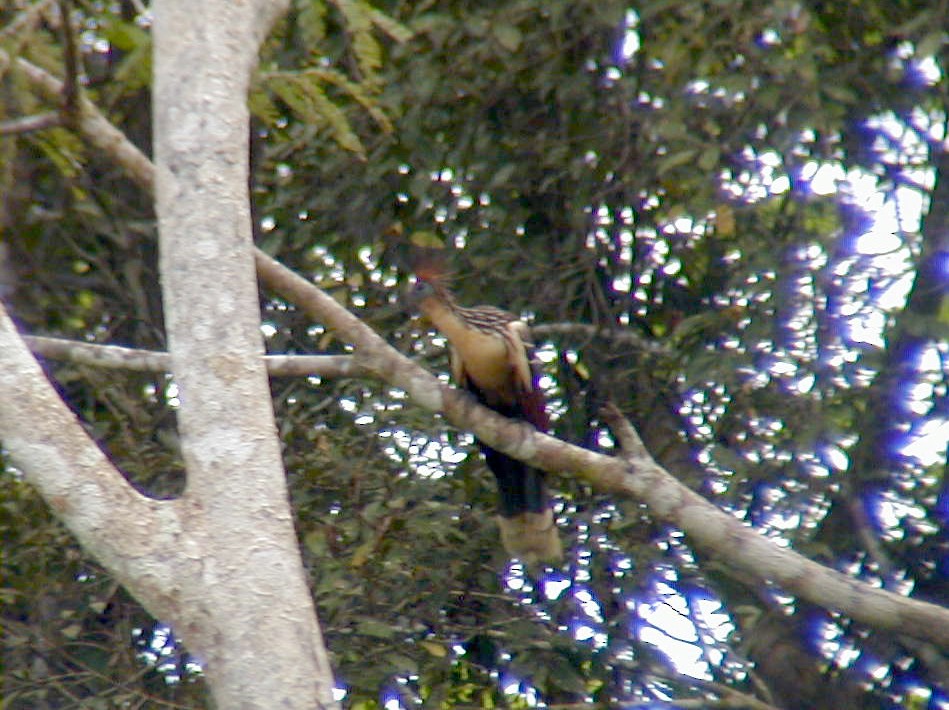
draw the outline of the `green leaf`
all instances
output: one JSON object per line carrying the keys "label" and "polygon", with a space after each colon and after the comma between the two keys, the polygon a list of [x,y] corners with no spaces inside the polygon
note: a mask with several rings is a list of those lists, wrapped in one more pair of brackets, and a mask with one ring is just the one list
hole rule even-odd
{"label": "green leaf", "polygon": [[489,181],[489,185],[492,189],[507,184],[511,179],[517,170],[518,167],[516,163],[509,162],[500,166],[491,176]]}
{"label": "green leaf", "polygon": [[300,76],[308,78],[315,81],[319,84],[331,85],[342,90],[349,96],[355,100],[365,109],[381,128],[387,132],[391,132],[393,127],[389,118],[379,106],[377,102],[370,96],[366,86],[351,81],[340,72],[329,68],[312,68],[300,72]]}
{"label": "green leaf", "polygon": [[151,34],[133,23],[125,22],[117,18],[110,22],[104,24],[101,30],[103,36],[112,45],[126,54],[140,48],[151,48]]}
{"label": "green leaf", "polygon": [[326,32],[325,18],[326,14],[326,6],[323,0],[296,0],[295,5],[297,12],[297,23],[306,46],[312,49],[318,46],[323,42]]}
{"label": "green leaf", "polygon": [[326,536],[324,530],[318,528],[310,531],[304,536],[304,544],[309,551],[316,555],[324,555],[327,551],[327,547]]}
{"label": "green leaf", "polygon": [[402,43],[409,41],[415,35],[410,28],[382,12],[374,8],[370,8],[369,13],[372,23],[396,41]]}
{"label": "green leaf", "polygon": [[856,93],[851,87],[834,82],[823,82],[820,87],[822,91],[831,99],[840,103],[849,105],[857,103],[858,97]]}
{"label": "green leaf", "polygon": [[436,642],[424,640],[419,642],[418,645],[425,650],[431,655],[438,658],[443,658],[447,656],[448,652],[444,645]]}
{"label": "green leaf", "polygon": [[434,232],[426,231],[416,231],[410,237],[410,243],[417,247],[441,249],[445,247],[444,242]]}
{"label": "green leaf", "polygon": [[667,155],[659,159],[657,163],[658,169],[658,174],[661,176],[682,166],[693,162],[696,157],[696,151],[692,149],[688,149]]}
{"label": "green leaf", "polygon": [[371,34],[373,17],[371,8],[364,2],[360,0],[332,0],[340,12],[344,16],[348,31],[351,37],[352,47],[364,79],[371,82],[375,82],[377,71],[382,67],[382,51],[380,46]]}
{"label": "green leaf", "polygon": [[708,145],[701,153],[698,159],[698,167],[704,171],[711,171],[718,163],[720,155],[720,148],[716,145]]}
{"label": "green leaf", "polygon": [[152,74],[152,47],[149,35],[144,44],[136,47],[124,57],[115,73],[115,80],[122,88],[122,95],[126,96],[142,88],[150,86]]}
{"label": "green leaf", "polygon": [[947,43],[947,36],[945,28],[939,28],[925,34],[917,43],[915,54],[919,59],[935,57],[939,55],[943,48]]}
{"label": "green leaf", "polygon": [[384,658],[386,665],[395,672],[402,673],[414,674],[418,672],[418,663],[412,658],[406,655],[397,653],[385,654]]}
{"label": "green leaf", "polygon": [[516,52],[520,47],[523,39],[523,35],[518,28],[512,25],[499,25],[492,28],[492,32],[495,38],[502,47],[510,52]]}
{"label": "green leaf", "polygon": [[71,640],[75,640],[79,635],[83,627],[79,624],[75,623],[69,625],[65,627],[61,630],[61,634],[66,638]]}
{"label": "green leaf", "polygon": [[283,114],[265,90],[261,89],[251,90],[249,95],[248,102],[251,113],[270,127],[274,127],[282,116]]}
{"label": "green leaf", "polygon": [[342,110],[327,97],[322,89],[313,81],[302,75],[287,73],[282,73],[271,78],[270,87],[301,119],[308,122],[326,125],[336,141],[340,146],[357,154],[364,155],[364,149],[359,139],[353,131]]}
{"label": "green leaf", "polygon": [[386,640],[394,638],[396,634],[395,629],[391,626],[375,619],[363,619],[357,626],[357,633],[362,635]]}

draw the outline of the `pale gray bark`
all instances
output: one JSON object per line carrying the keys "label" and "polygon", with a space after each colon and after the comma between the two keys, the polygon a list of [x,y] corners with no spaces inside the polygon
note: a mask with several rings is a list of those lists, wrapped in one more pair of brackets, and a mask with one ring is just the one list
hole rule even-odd
{"label": "pale gray bark", "polygon": [[[23,336],[23,340],[34,354],[54,360],[60,360],[97,367],[146,372],[171,373],[171,358],[168,353],[113,345],[107,345],[41,336]],[[318,376],[331,378],[365,376],[364,372],[356,365],[351,355],[266,355],[263,359],[267,372],[272,376]]]}
{"label": "pale gray bark", "polygon": [[[205,637],[214,613],[200,586],[239,571],[234,559],[255,562],[254,551],[267,560],[289,541],[285,494],[274,458],[273,427],[263,375],[260,342],[245,311],[238,324],[220,324],[226,314],[257,309],[248,296],[246,195],[237,191],[246,159],[246,140],[226,118],[209,114],[205,120],[187,120],[224,107],[233,121],[253,58],[245,56],[226,68],[242,76],[229,78],[216,60],[204,91],[192,89],[187,99],[171,102],[162,119],[184,144],[195,139],[188,131],[208,132],[207,142],[190,144],[206,157],[192,161],[173,140],[164,148],[166,202],[174,195],[189,198],[180,169],[201,183],[199,212],[214,200],[214,218],[163,211],[163,231],[171,231],[162,266],[183,269],[174,282],[187,290],[176,306],[201,312],[203,323],[193,344],[178,331],[172,354],[187,383],[183,405],[210,418],[186,433],[190,464],[199,476],[180,502],[157,504],[135,495],[86,437],[16,337],[8,321],[0,320],[0,346],[5,366],[0,372],[0,432],[14,459],[85,545],[153,612],[175,621],[192,645]],[[304,280],[257,252],[257,267],[265,281],[356,346],[355,368],[407,391],[414,400],[503,451],[554,472],[583,477],[598,489],[644,501],[653,515],[682,529],[693,543],[754,578],[779,584],[784,590],[873,626],[925,639],[949,649],[949,610],[865,585],[774,544],[685,487],[653,461],[616,419],[612,423],[620,440],[632,443],[622,457],[610,457],[583,450],[499,417],[404,358],[356,318]],[[79,128],[86,140],[112,158],[146,191],[153,190],[155,169],[91,104],[83,103]],[[193,12],[205,4],[182,2],[187,11],[164,29],[191,22],[234,24],[234,35],[221,29],[197,39],[204,49],[212,43],[234,43],[243,34],[252,55],[266,22],[254,23],[254,8],[220,8],[220,1],[210,4],[219,11]],[[283,559],[261,577],[262,588],[247,586],[236,590],[265,605],[238,602],[230,609],[240,615],[273,609],[273,579],[285,574]],[[310,689],[326,703],[329,675],[319,642],[304,653],[306,664],[291,671],[318,687]],[[273,637],[235,632],[208,657],[210,669],[228,652],[248,652],[245,643],[266,643],[249,651],[269,658]],[[157,526],[164,536],[151,548],[135,534],[128,510]],[[58,80],[20,59],[18,68],[44,92],[57,92]],[[226,280],[210,278],[209,271],[222,268],[242,282],[219,302],[209,296]],[[229,685],[238,668],[254,664],[242,656],[211,677],[214,684]],[[237,415],[233,430],[227,403],[267,410],[259,420]],[[278,545],[262,545],[257,528],[252,535],[242,526],[265,521]],[[246,495],[264,496],[231,521],[225,513]],[[219,476],[241,476],[250,462],[262,480],[227,484]],[[180,563],[166,569],[155,551],[182,551]],[[229,695],[223,706],[247,707],[244,696]],[[170,579],[188,595],[164,597]],[[189,74],[211,53],[209,49],[190,61]],[[216,234],[226,239],[227,255],[210,239]],[[175,328],[185,327],[192,315],[178,313]],[[106,529],[102,521],[103,500],[112,510]],[[218,568],[215,554],[235,555]],[[299,588],[296,570],[291,570],[289,587]],[[217,526],[237,539],[220,541]],[[304,605],[290,609],[294,626]],[[249,432],[249,439],[231,439],[233,432]],[[127,525],[132,532],[128,545],[121,538]],[[198,294],[196,283],[215,290]],[[217,388],[235,391],[222,399]],[[193,622],[196,608],[207,617]],[[0,49],[0,66],[10,60]],[[279,706],[272,697],[263,707]],[[155,6],[162,13],[170,1]],[[174,231],[179,217],[185,226]]]}
{"label": "pale gray bark", "polygon": [[[334,706],[332,676],[294,534],[264,363],[247,196],[247,87],[259,44],[285,2],[253,2],[162,0],[155,3],[155,141],[158,170],[85,99],[80,104],[79,131],[147,190],[156,189],[169,355],[154,355],[172,370],[179,388],[181,444],[189,477],[185,494],[176,501],[151,501],[133,490],[85,432],[44,375],[4,311],[0,307],[0,436],[13,461],[88,550],[157,617],[169,622],[202,662],[217,706],[224,708],[309,708]],[[19,59],[16,67],[43,92],[55,94],[63,87],[59,79]],[[128,352],[112,353],[121,360],[135,360]],[[0,65],[10,58],[0,51]]]}
{"label": "pale gray bark", "polygon": [[188,525],[195,545],[184,553],[200,559],[200,573],[179,588],[180,599],[187,621],[182,630],[190,648],[206,660],[206,673],[218,706],[229,708],[312,708],[332,705],[332,677],[295,537],[263,354],[247,185],[249,121],[247,92],[259,49],[275,10],[286,3],[218,1],[160,0],[154,4],[154,84],[155,184],[165,318],[173,373],[180,392],[179,430],[188,479],[182,504],[189,509]]}
{"label": "pale gray bark", "polygon": [[0,438],[13,463],[39,491],[60,520],[66,524],[84,547],[155,614],[161,617],[174,613],[174,606],[168,599],[179,567],[166,553],[179,544],[182,526],[177,505],[147,499],[132,488],[83,429],[77,418],[61,398],[19,336],[12,321],[0,303],[0,349],[3,365],[0,369]]}

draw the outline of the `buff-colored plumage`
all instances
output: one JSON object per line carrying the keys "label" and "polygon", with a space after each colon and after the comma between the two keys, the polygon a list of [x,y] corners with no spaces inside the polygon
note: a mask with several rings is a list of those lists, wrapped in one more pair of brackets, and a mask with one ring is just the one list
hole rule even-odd
{"label": "buff-colored plumage", "polygon": [[[505,416],[523,419],[542,431],[547,431],[548,425],[543,396],[538,388],[531,364],[527,325],[513,314],[488,306],[470,309],[458,306],[448,290],[442,272],[431,266],[417,269],[417,276],[425,287],[418,300],[418,305],[423,314],[450,342],[453,379],[457,385],[471,392],[486,406]],[[544,473],[479,442],[487,464],[498,480],[501,538],[506,550],[512,555],[528,563],[558,561],[562,556],[561,545],[547,497]]]}

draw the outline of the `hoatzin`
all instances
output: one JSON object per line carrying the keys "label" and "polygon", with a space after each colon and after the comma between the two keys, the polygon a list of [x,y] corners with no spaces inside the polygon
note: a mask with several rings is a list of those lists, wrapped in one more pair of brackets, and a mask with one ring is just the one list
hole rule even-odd
{"label": "hoatzin", "polygon": [[[549,427],[543,393],[538,387],[538,375],[532,364],[527,324],[511,313],[489,306],[465,308],[458,305],[447,288],[445,272],[436,264],[416,265],[416,282],[410,297],[425,318],[449,341],[452,375],[455,383],[473,394],[479,402],[503,416],[525,420],[544,433]],[[488,467],[496,478],[499,495],[499,524],[502,542],[508,554],[528,564],[558,561],[562,555],[561,545],[550,506],[543,472],[477,441]]]}

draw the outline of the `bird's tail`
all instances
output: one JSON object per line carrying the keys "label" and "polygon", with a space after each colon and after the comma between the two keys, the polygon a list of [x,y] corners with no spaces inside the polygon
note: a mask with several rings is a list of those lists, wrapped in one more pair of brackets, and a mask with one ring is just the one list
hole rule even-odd
{"label": "bird's tail", "polygon": [[528,564],[558,562],[562,557],[562,547],[549,503],[543,472],[486,446],[481,446],[488,467],[496,477],[499,494],[499,522],[502,543],[509,554]]}
{"label": "bird's tail", "polygon": [[558,563],[563,555],[561,544],[551,508],[541,513],[526,512],[512,517],[498,516],[502,543],[507,553],[529,565],[540,563]]}

